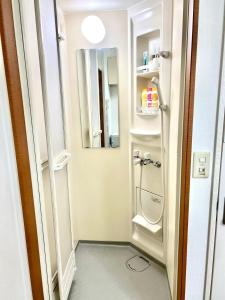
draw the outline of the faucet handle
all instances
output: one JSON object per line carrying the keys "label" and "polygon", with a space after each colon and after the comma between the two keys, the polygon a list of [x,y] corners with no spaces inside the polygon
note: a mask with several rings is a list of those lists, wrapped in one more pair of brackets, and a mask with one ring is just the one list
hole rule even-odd
{"label": "faucet handle", "polygon": [[135,158],[139,158],[141,154],[141,151],[137,149],[134,149],[133,152],[133,157]]}
{"label": "faucet handle", "polygon": [[161,162],[157,161],[156,160],[153,164],[155,167],[160,168],[161,168]]}
{"label": "faucet handle", "polygon": [[141,158],[135,158],[133,161],[134,166],[142,164],[141,163]]}

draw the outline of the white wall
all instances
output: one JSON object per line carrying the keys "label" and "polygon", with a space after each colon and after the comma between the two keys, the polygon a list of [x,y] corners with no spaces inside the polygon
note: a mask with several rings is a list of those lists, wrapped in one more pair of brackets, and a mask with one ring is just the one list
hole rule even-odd
{"label": "white wall", "polygon": [[210,175],[208,179],[191,179],[190,194],[188,241],[187,271],[186,286],[186,300],[195,300],[204,299],[204,289],[207,251],[208,229],[210,212],[211,198],[212,172],[212,167],[214,152],[216,124],[217,116],[218,90],[220,78],[220,71],[223,27],[224,9],[224,0],[218,0],[215,6],[215,1],[210,0],[200,1],[198,49],[197,58],[194,116],[193,141],[192,152],[201,151],[210,152],[211,156],[211,160]]}
{"label": "white wall", "polygon": [[79,230],[76,239],[91,240],[100,240],[125,241],[129,239],[129,215],[130,211],[129,194],[129,175],[128,144],[128,50],[127,14],[125,11],[116,11],[112,12],[91,12],[101,18],[106,28],[106,36],[103,42],[96,46],[97,47],[118,47],[119,83],[119,100],[120,122],[120,148],[114,149],[82,149],[77,76],[76,69],[76,49],[85,48],[91,48],[95,47],[85,40],[81,33],[81,22],[90,13],[73,13],[66,15],[66,19],[68,54],[70,73],[71,101],[67,100],[68,105],[67,110],[70,132],[70,136],[72,156],[70,171],[70,184],[73,210],[74,230]]}
{"label": "white wall", "polygon": [[17,173],[15,154],[12,133],[10,114],[9,115],[8,99],[1,48],[0,44],[0,104],[1,108],[0,113],[0,176],[0,189],[1,193],[0,204],[0,285],[0,298],[6,300],[16,299],[17,300],[31,300],[32,297],[26,248],[21,203]]}

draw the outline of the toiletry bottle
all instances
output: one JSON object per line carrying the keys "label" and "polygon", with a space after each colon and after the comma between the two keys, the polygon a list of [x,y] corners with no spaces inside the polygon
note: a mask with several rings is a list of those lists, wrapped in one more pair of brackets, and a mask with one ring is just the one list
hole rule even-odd
{"label": "toiletry bottle", "polygon": [[156,87],[153,87],[152,90],[152,94],[153,92],[152,97],[152,106],[153,110],[158,110],[159,108],[159,104],[158,91]]}
{"label": "toiletry bottle", "polygon": [[143,65],[148,65],[149,60],[149,56],[147,51],[144,51],[143,54]]}
{"label": "toiletry bottle", "polygon": [[144,90],[143,88],[142,94],[141,105],[141,109],[143,113],[145,113],[148,106],[147,102],[148,104],[147,88],[145,88]]}
{"label": "toiletry bottle", "polygon": [[153,101],[152,97],[153,93],[152,95],[152,87],[149,87],[147,90],[147,112],[150,113],[152,108],[152,99]]}

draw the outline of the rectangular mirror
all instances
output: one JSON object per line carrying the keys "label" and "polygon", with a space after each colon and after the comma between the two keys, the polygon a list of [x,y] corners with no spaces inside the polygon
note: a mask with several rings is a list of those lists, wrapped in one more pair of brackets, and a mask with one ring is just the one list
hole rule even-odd
{"label": "rectangular mirror", "polygon": [[77,50],[77,66],[78,82],[80,106],[80,113],[82,137],[83,148],[116,148],[120,146],[119,125],[119,107],[118,76],[117,53],[117,48],[103,48],[101,49],[83,49]]}

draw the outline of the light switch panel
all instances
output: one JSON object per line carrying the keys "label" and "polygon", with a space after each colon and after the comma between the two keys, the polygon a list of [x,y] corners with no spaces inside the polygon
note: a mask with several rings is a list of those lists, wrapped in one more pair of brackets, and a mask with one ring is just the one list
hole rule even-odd
{"label": "light switch panel", "polygon": [[208,178],[209,176],[210,155],[210,153],[206,152],[205,152],[196,152],[194,153],[193,162],[193,178]]}

